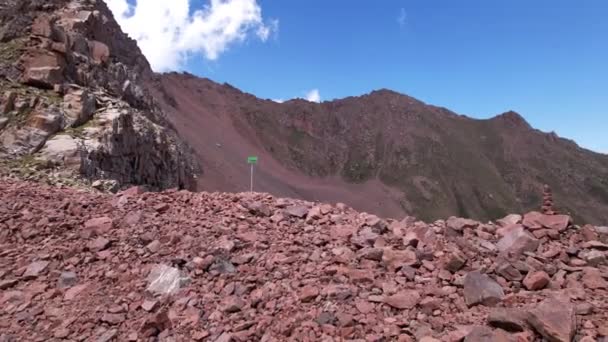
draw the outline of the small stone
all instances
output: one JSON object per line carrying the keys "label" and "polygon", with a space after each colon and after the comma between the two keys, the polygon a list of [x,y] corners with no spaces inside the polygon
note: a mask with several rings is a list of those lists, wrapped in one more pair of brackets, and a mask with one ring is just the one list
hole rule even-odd
{"label": "small stone", "polygon": [[488,317],[488,322],[491,326],[512,332],[520,332],[525,330],[527,326],[526,321],[526,313],[518,309],[506,309],[499,308],[492,310]]}
{"label": "small stone", "polygon": [[147,245],[146,248],[150,253],[156,253],[160,250],[161,246],[161,245],[160,241],[156,240],[154,240]]}
{"label": "small stone", "polygon": [[477,271],[473,271],[466,275],[464,281],[464,291],[465,301],[468,306],[472,306],[480,304],[486,306],[493,306],[499,303],[503,299],[505,295],[502,287],[488,276]]}
{"label": "small stone", "polygon": [[88,284],[82,284],[71,287],[65,292],[64,299],[67,300],[72,300],[78,296],[81,293],[88,287]]}
{"label": "small stone", "polygon": [[589,252],[585,255],[585,259],[588,265],[595,267],[608,263],[605,261],[607,260],[606,256],[603,251],[594,250]]}
{"label": "small stone", "polygon": [[309,302],[315,299],[319,294],[319,290],[317,287],[311,286],[305,286],[305,287],[301,289],[299,299],[303,302]]}
{"label": "small stone", "polygon": [[111,341],[117,336],[118,332],[116,329],[111,329],[102,334],[101,336],[97,338],[96,342],[109,342]]}
{"label": "small stone", "polygon": [[88,244],[88,248],[92,251],[96,251],[97,252],[102,251],[108,248],[109,247],[111,242],[107,239],[103,237],[97,237],[97,238]]}
{"label": "small stone", "polygon": [[322,312],[315,320],[318,324],[322,325],[327,324],[331,325],[335,325],[335,324],[337,320],[336,316],[332,313],[330,312]]}
{"label": "small stone", "polygon": [[459,251],[451,251],[446,254],[446,258],[444,266],[445,269],[453,273],[455,273],[458,271],[466,264],[467,258],[465,254]]}
{"label": "small stone", "polygon": [[118,314],[106,313],[108,314],[104,314],[101,318],[101,321],[107,323],[111,325],[117,325],[125,321],[126,317],[124,314]]}
{"label": "small stone", "polygon": [[401,268],[405,266],[410,266],[414,265],[418,262],[416,254],[414,251],[406,250],[395,250],[389,247],[385,248],[383,253],[382,260],[386,267],[390,272],[394,272]]}
{"label": "small stone", "polygon": [[65,289],[73,286],[77,284],[78,280],[78,279],[77,275],[73,272],[62,272],[58,280],[58,288],[63,289]]}
{"label": "small stone", "polygon": [[539,290],[545,288],[549,284],[550,278],[546,272],[542,271],[534,271],[536,272],[531,272],[524,278],[523,283],[527,290],[534,291]]}
{"label": "small stone", "polygon": [[54,331],[53,336],[56,338],[63,339],[69,336],[70,332],[69,329],[68,329],[64,327],[59,327]]}
{"label": "small stone", "polygon": [[397,293],[397,294],[390,296],[384,298],[384,303],[392,307],[399,309],[410,309],[416,306],[420,301],[421,297],[419,292],[415,290],[405,290]]}
{"label": "small stone", "polygon": [[10,280],[6,280],[0,281],[0,290],[5,290],[12,287],[18,283],[20,281],[17,279],[8,279]]}
{"label": "small stone", "polygon": [[189,283],[190,279],[182,275],[179,269],[160,264],[156,264],[152,269],[147,279],[149,284],[147,290],[156,294],[174,294],[182,287]]}
{"label": "small stone", "polygon": [[496,269],[496,273],[501,276],[508,280],[513,281],[520,281],[524,278],[520,271],[516,268],[510,263],[505,261],[499,264]]}
{"label": "small stone", "polygon": [[295,205],[289,207],[285,209],[285,212],[289,215],[293,217],[303,218],[307,216],[309,209],[307,206],[301,205]]}
{"label": "small stone", "polygon": [[608,289],[608,282],[603,277],[600,270],[593,268],[588,268],[583,272],[582,281],[584,286],[590,289]]}
{"label": "small stone", "polygon": [[98,218],[91,219],[85,222],[85,230],[90,233],[103,234],[109,232],[113,226],[113,222],[111,218],[107,217],[100,217]]}
{"label": "small stone", "polygon": [[27,268],[23,276],[24,279],[33,279],[37,277],[44,271],[45,271],[50,262],[46,261],[37,261],[32,263],[27,267]]}
{"label": "small stone", "polygon": [[471,332],[465,337],[464,342],[507,342],[514,341],[514,339],[510,339],[508,334],[501,330],[492,330],[491,328],[480,326],[473,328]]}
{"label": "small stone", "polygon": [[154,311],[158,306],[158,301],[146,300],[141,304],[141,308],[146,311],[149,312]]}
{"label": "small stone", "polygon": [[241,311],[241,309],[245,306],[245,302],[240,299],[240,298],[233,296],[227,298],[224,302],[222,310],[223,311],[227,313],[233,313]]}
{"label": "small stone", "polygon": [[454,217],[453,216],[447,219],[446,223],[447,227],[456,231],[461,231],[465,228],[469,228],[473,229],[479,226],[480,223],[470,219]]}
{"label": "small stone", "polygon": [[233,341],[233,339],[232,334],[228,333],[229,332],[224,332],[214,341],[217,342],[229,342]]}
{"label": "small stone", "polygon": [[155,210],[159,213],[164,213],[170,209],[170,205],[166,203],[162,203],[154,206],[154,210]]}

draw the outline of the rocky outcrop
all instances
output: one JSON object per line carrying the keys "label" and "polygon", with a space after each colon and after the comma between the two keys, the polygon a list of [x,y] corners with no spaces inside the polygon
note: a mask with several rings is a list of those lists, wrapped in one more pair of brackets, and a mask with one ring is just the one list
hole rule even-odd
{"label": "rocky outcrop", "polygon": [[52,1],[26,0],[21,2],[4,1],[0,10],[2,39],[0,74],[0,89],[3,93],[0,115],[0,155],[3,159],[33,162],[36,170],[44,173],[59,169],[70,175],[92,180],[100,179],[111,180],[122,186],[133,184],[144,184],[157,189],[176,187],[194,189],[196,176],[199,168],[189,149],[178,137],[153,99],[142,87],[142,81],[153,74],[135,42],[122,33],[103,1],[58,0]]}
{"label": "rocky outcrop", "polygon": [[[503,252],[494,247],[500,239],[496,223],[469,222],[455,235],[453,222],[440,220],[428,224],[410,217],[401,221],[385,220],[344,206],[277,198],[263,193],[198,193],[171,190],[152,194],[137,186],[114,195],[0,179],[0,295],[0,335],[5,340],[108,340],[108,335],[116,341],[159,340],[192,341],[601,341],[608,339],[608,265],[605,260],[608,246],[597,240],[606,227],[569,225],[564,231],[540,238],[536,249],[517,254]],[[507,263],[524,277],[515,280],[504,276],[500,265]],[[457,257],[460,266],[445,270],[445,261]],[[585,257],[591,253],[604,257],[590,264]],[[507,217],[500,222],[518,222]]]}

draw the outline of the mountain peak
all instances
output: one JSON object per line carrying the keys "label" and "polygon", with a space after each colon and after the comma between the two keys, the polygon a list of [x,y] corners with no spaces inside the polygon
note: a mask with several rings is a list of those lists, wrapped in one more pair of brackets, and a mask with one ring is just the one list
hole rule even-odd
{"label": "mountain peak", "polygon": [[531,127],[524,117],[515,111],[510,110],[494,117],[492,120],[505,123],[511,126],[520,127],[531,128]]}

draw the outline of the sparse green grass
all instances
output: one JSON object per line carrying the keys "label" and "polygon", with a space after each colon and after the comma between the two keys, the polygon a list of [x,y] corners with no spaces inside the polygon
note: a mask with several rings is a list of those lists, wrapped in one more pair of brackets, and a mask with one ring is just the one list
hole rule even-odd
{"label": "sparse green grass", "polygon": [[16,39],[14,40],[0,44],[0,63],[7,64],[12,64],[18,61],[22,53],[24,45],[24,39]]}

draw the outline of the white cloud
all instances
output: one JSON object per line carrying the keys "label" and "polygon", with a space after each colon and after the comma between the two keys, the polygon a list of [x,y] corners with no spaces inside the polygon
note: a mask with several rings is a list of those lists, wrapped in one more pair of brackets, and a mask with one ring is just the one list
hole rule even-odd
{"label": "white cloud", "polygon": [[283,99],[272,99],[272,101],[278,103],[282,103],[286,101]]}
{"label": "white cloud", "polygon": [[407,13],[405,9],[406,8],[401,8],[400,11],[400,13],[397,19],[398,24],[402,27],[405,26],[407,19]]}
{"label": "white cloud", "polygon": [[130,5],[127,0],[105,0],[124,31],[136,41],[155,71],[177,70],[183,67],[188,58],[200,54],[208,60],[215,60],[233,44],[244,41],[254,35],[264,42],[268,40],[270,36],[278,31],[279,21],[275,19],[265,23],[262,17],[262,11],[256,0],[212,0],[200,10],[191,11],[190,4],[192,0],[137,0],[136,5]]}
{"label": "white cloud", "polygon": [[321,97],[318,89],[312,89],[307,93],[305,98],[306,100],[311,102],[315,102],[319,103],[321,101]]}

